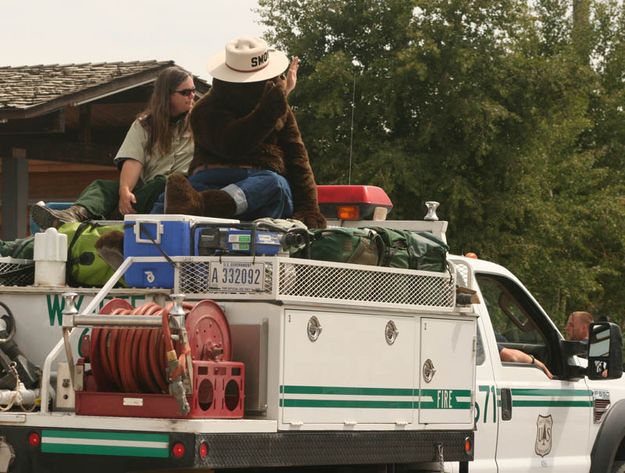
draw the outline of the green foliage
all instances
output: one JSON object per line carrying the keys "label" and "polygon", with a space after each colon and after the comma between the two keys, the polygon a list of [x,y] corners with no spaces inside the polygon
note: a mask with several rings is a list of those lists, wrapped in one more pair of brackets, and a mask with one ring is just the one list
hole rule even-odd
{"label": "green foliage", "polygon": [[625,161],[625,9],[618,0],[578,1],[574,10],[570,0],[442,0],[259,0],[261,17],[268,28],[268,40],[302,59],[298,87],[291,96],[319,183],[357,183],[383,186],[394,202],[393,218],[422,219],[425,200],[441,201],[440,216],[450,221],[448,236],[453,252],[476,251],[481,257],[506,265],[522,279],[553,318],[562,325],[572,310],[589,310],[621,320],[625,314],[625,286],[621,284],[625,269],[625,203],[623,184]]}

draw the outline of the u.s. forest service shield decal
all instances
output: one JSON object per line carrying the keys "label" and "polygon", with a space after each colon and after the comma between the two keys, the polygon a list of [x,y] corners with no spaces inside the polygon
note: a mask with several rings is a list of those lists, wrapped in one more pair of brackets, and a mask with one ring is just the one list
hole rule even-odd
{"label": "u.s. forest service shield decal", "polygon": [[537,430],[535,448],[535,453],[543,457],[550,453],[552,446],[552,432],[553,420],[551,415],[545,416],[539,415],[537,419]]}

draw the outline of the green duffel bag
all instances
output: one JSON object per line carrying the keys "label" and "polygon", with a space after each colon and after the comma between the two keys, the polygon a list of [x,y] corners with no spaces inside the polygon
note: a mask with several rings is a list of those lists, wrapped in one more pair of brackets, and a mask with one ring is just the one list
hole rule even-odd
{"label": "green duffel bag", "polygon": [[97,221],[65,223],[57,230],[67,235],[68,243],[67,282],[70,286],[87,287],[101,287],[108,281],[115,271],[106,261],[99,256],[95,246],[99,238],[105,233],[116,230],[123,233],[123,223],[111,225],[98,223]]}
{"label": "green duffel bag", "polygon": [[8,241],[0,241],[0,257],[8,257],[33,260],[34,242],[34,236]]}
{"label": "green duffel bag", "polygon": [[367,227],[378,233],[383,241],[385,248],[381,265],[390,267],[430,271],[443,272],[447,269],[446,256],[449,249],[448,245],[428,232],[417,232],[405,230],[398,230],[380,227]]}
{"label": "green duffel bag", "polygon": [[[123,232],[123,223],[113,225],[100,223],[96,221],[65,223],[58,228],[58,232],[67,235],[68,247],[68,256],[66,274],[66,281],[68,285],[76,287],[102,287],[109,279],[115,271],[97,252],[95,245],[98,240],[103,234],[115,230]],[[12,241],[0,241],[0,256],[9,256],[22,259],[32,259],[34,251],[34,235],[26,238]],[[123,285],[123,279],[119,282]]]}
{"label": "green duffel bag", "polygon": [[[317,260],[348,263],[368,265],[380,265],[384,252],[384,243],[378,234],[374,231],[367,229],[338,227],[314,230],[311,235],[309,246],[310,258]],[[298,257],[307,257],[304,250],[292,255]]]}

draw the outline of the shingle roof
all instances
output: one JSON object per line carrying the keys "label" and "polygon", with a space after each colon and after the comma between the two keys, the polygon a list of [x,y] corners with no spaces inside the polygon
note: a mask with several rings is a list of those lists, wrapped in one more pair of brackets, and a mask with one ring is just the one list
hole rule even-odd
{"label": "shingle roof", "polygon": [[174,65],[173,61],[153,61],[114,62],[108,63],[60,64],[11,67],[0,67],[0,110],[23,110],[66,96],[107,83],[113,80]]}

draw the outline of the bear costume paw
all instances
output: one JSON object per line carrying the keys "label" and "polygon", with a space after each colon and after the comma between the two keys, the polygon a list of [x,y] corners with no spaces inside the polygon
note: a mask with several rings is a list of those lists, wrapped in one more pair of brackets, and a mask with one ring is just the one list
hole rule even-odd
{"label": "bear costume paw", "polygon": [[233,198],[229,194],[222,190],[215,190],[211,189],[200,192],[196,191],[185,176],[181,174],[173,174],[168,177],[165,192],[165,212],[169,214],[181,214],[221,218],[231,218],[235,216],[236,208],[236,204]]}
{"label": "bear costume paw", "polygon": [[113,230],[102,235],[96,242],[95,247],[97,252],[100,256],[109,266],[115,270],[117,270],[124,260],[123,250],[124,236],[124,232]]}
{"label": "bear costume paw", "polygon": [[167,179],[165,191],[164,211],[168,214],[202,215],[203,209],[202,202],[198,192],[193,188],[186,177],[181,174],[172,174]]}
{"label": "bear costume paw", "polygon": [[300,221],[304,223],[308,228],[317,229],[322,229],[326,228],[327,224],[325,217],[319,212],[315,211],[298,211],[300,212],[295,212],[292,218]]}

